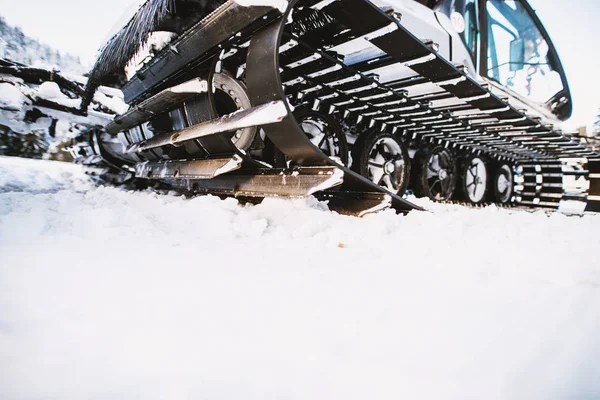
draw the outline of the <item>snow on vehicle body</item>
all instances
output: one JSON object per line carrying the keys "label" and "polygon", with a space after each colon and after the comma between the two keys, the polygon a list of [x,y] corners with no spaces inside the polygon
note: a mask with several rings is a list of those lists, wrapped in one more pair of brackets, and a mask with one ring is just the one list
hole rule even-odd
{"label": "snow on vehicle body", "polygon": [[105,47],[89,79],[88,97],[107,76],[123,71],[152,32],[167,31],[175,38],[144,61],[122,89],[130,110],[119,116],[96,135],[97,145],[113,165],[134,172],[138,178],[159,179],[189,190],[247,197],[316,195],[342,211],[360,213],[389,205],[403,212],[417,208],[401,197],[408,188],[437,200],[459,199],[474,202],[518,203],[556,208],[575,201],[594,210],[598,155],[553,128],[556,124],[570,116],[572,106],[567,81],[549,37],[525,1],[458,0],[450,1],[378,0],[373,3],[364,0],[267,2],[158,1],[150,0]]}

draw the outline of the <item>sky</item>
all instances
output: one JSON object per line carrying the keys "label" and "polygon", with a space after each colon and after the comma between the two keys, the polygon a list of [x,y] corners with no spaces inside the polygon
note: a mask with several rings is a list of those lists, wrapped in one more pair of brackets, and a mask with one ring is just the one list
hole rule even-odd
{"label": "sky", "polygon": [[529,2],[536,11],[551,37],[563,64],[572,94],[574,105],[574,111],[572,117],[564,126],[568,129],[575,129],[579,126],[588,125],[589,128],[599,113],[600,103],[600,77],[598,73],[600,65],[600,0],[529,0]]}
{"label": "sky", "polygon": [[[580,126],[592,124],[600,106],[600,78],[597,73],[600,63],[600,46],[597,41],[600,36],[600,0],[529,0],[531,4],[546,27],[558,51],[568,78],[574,102],[574,112],[572,118],[565,125],[565,129],[574,129]],[[0,15],[4,16],[9,24],[19,26],[26,34],[63,51],[78,55],[86,65],[92,65],[96,52],[122,17],[126,9],[140,0],[105,0],[101,1],[83,0],[0,0]]]}

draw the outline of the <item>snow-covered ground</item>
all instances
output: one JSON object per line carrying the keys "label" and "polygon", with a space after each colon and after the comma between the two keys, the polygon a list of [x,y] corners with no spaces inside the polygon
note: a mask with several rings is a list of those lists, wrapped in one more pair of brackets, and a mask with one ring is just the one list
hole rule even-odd
{"label": "snow-covered ground", "polygon": [[414,212],[405,217],[386,211],[360,219],[334,214],[314,200],[267,200],[260,205],[241,207],[236,201],[207,197],[188,198],[94,186],[75,165],[0,157],[0,399],[378,399],[600,399],[600,216],[570,217],[559,214],[424,204],[435,212]]}

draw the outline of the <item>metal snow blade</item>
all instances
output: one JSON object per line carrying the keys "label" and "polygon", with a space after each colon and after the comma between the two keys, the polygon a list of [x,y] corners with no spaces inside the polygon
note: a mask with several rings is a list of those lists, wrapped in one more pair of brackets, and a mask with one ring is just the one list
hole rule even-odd
{"label": "metal snow blade", "polygon": [[242,169],[229,173],[217,176],[212,179],[186,179],[180,176],[171,178],[171,183],[176,186],[197,193],[206,193],[238,197],[250,197],[254,198],[275,197],[298,198],[310,196],[318,192],[338,186],[343,183],[343,171],[334,167],[320,167],[274,168]]}
{"label": "metal snow blade", "polygon": [[361,217],[390,207],[394,208],[392,196],[379,192],[326,191],[343,184],[344,171],[333,166],[315,167],[271,168],[242,169],[243,158],[235,154],[232,157],[226,157],[197,160],[179,160],[159,162],[148,162],[138,163],[135,167],[135,176],[139,178],[157,180],[170,183],[177,187],[197,193],[207,193],[237,197],[263,198],[268,197],[299,198],[313,195],[321,201],[327,202],[328,208],[341,214]]}
{"label": "metal snow blade", "polygon": [[239,155],[230,157],[196,160],[187,160],[138,163],[135,168],[137,178],[160,180],[194,193],[207,193],[244,198],[260,198],[269,197],[300,198],[313,195],[321,201],[327,202],[328,208],[341,214],[361,217],[393,206],[391,195],[378,192],[366,192],[326,191],[343,184],[344,173],[341,169],[329,166],[315,167],[240,169],[243,160]]}
{"label": "metal snow blade", "polygon": [[136,164],[135,169],[135,175],[137,178],[156,179],[175,179],[179,180],[184,179],[192,180],[201,179],[211,179],[223,174],[234,171],[240,168],[242,164],[242,158],[236,154],[231,157],[219,158],[200,160],[181,160],[158,162],[145,162]]}

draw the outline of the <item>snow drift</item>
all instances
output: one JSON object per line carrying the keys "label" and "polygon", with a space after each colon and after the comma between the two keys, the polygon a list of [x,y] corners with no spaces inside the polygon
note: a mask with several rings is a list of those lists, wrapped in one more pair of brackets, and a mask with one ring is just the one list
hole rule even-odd
{"label": "snow drift", "polygon": [[75,165],[0,157],[0,392],[4,399],[376,399],[420,398],[431,399],[596,399],[600,397],[600,267],[596,254],[600,242],[600,215],[578,217],[495,208],[471,209],[420,202],[434,212],[413,212],[405,217],[386,211],[360,219],[337,215],[315,200],[266,200],[258,206],[241,206],[234,200],[206,196],[191,198],[94,186]]}

